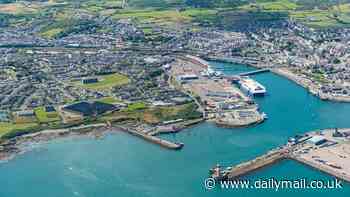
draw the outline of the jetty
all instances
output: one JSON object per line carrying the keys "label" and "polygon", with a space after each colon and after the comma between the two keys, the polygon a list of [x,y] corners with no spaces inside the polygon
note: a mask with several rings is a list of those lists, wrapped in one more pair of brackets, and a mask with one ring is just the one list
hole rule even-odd
{"label": "jetty", "polygon": [[182,143],[176,143],[165,140],[157,137],[146,134],[139,131],[133,130],[126,127],[120,126],[112,126],[117,129],[125,132],[130,134],[141,138],[152,143],[156,144],[168,149],[173,150],[179,150],[183,148],[184,144]]}
{"label": "jetty", "polygon": [[239,76],[247,76],[263,73],[270,72],[270,69],[266,68],[262,69],[260,69],[252,71],[241,73],[240,72]]}
{"label": "jetty", "polygon": [[349,143],[350,129],[337,129],[333,130],[325,130],[309,132],[289,139],[287,144],[276,149],[271,150],[265,154],[254,159],[225,169],[221,169],[219,164],[210,170],[210,176],[218,180],[228,180],[237,179],[240,177],[262,168],[268,166],[285,159],[290,159],[311,167],[342,180],[350,182],[350,145]]}
{"label": "jetty", "polygon": [[287,158],[286,150],[282,149],[277,149],[279,150],[274,150],[270,151],[267,153],[254,159],[240,164],[233,167],[228,170],[222,171],[221,176],[214,177],[217,178],[222,177],[220,178],[229,180],[236,179],[242,176],[262,168],[273,164],[279,161]]}

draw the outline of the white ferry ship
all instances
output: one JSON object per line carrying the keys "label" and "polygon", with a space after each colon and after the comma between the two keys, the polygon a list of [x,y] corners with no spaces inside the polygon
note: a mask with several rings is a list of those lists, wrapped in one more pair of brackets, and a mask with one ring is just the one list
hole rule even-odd
{"label": "white ferry ship", "polygon": [[252,96],[264,96],[266,93],[266,88],[262,85],[256,81],[248,77],[241,77],[241,78],[239,82],[240,88],[249,95]]}

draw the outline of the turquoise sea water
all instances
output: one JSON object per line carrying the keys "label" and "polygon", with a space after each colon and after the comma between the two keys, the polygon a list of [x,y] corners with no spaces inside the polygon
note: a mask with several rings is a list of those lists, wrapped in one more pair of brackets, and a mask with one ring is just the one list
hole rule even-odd
{"label": "turquoise sea water", "polygon": [[[87,138],[73,139],[62,139],[50,142],[33,151],[18,157],[11,162],[0,164],[0,197],[68,197],[72,196],[95,197],[134,197],[151,196],[160,197],[167,196],[171,197],[204,196],[236,196],[240,197],[271,196],[308,196],[316,194],[320,197],[335,196],[350,196],[350,186],[345,184],[343,189],[337,190],[285,190],[277,192],[273,190],[255,190],[251,189],[229,190],[216,189],[212,191],[208,191],[204,188],[203,183],[208,174],[208,169],[217,163],[228,165],[236,164],[262,154],[272,148],[284,144],[289,137],[302,132],[321,128],[350,127],[350,104],[334,103],[321,101],[309,94],[302,88],[283,78],[270,73],[266,73],[253,77],[266,86],[269,93],[266,97],[257,99],[262,111],[266,112],[270,118],[266,122],[254,127],[238,129],[223,129],[209,123],[204,123],[188,129],[178,134],[163,136],[168,139],[185,143],[184,149],[178,152],[166,150],[137,138],[121,133],[111,135],[102,140],[96,140]],[[260,178],[268,178],[293,179],[306,177],[310,179],[333,179],[327,175],[293,161],[285,161],[251,174],[245,178],[252,180]],[[218,63],[211,64],[228,75],[253,69],[246,66]]]}

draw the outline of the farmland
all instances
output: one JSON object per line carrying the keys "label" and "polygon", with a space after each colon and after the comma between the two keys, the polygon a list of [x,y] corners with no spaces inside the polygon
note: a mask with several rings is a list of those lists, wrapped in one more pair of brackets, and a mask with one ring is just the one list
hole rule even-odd
{"label": "farmland", "polygon": [[20,124],[8,123],[0,122],[0,137],[10,132],[18,130],[23,130],[35,127],[38,125],[35,123],[30,123]]}
{"label": "farmland", "polygon": [[[2,21],[5,22],[7,18],[11,18],[10,23],[19,25],[25,23],[30,23],[32,17],[41,20],[42,26],[39,33],[42,37],[51,39],[64,36],[74,31],[78,32],[84,30],[83,26],[88,26],[88,28],[100,28],[80,18],[76,14],[78,11],[87,15],[99,15],[113,18],[114,20],[125,19],[133,19],[140,25],[155,25],[167,27],[172,27],[178,24],[184,24],[190,26],[197,22],[214,25],[218,20],[230,21],[231,18],[225,13],[230,11],[271,13],[272,12],[282,12],[286,14],[291,18],[313,27],[336,27],[347,26],[349,19],[349,4],[342,4],[336,5],[332,2],[324,1],[320,2],[316,7],[314,3],[307,1],[275,0],[239,1],[213,1],[206,6],[194,6],[191,4],[187,4],[180,0],[154,0],[150,1],[130,0],[127,5],[128,7],[123,10],[121,1],[104,0],[100,1],[92,0],[86,1],[57,1],[37,2],[28,4],[26,1],[15,2],[4,4],[0,4],[0,14],[10,14]],[[233,20],[239,20],[239,16],[234,16]],[[152,33],[145,27],[145,33]]]}

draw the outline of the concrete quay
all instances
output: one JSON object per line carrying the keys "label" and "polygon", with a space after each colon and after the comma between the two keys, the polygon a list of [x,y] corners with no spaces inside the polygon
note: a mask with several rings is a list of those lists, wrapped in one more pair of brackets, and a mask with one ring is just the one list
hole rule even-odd
{"label": "concrete quay", "polygon": [[298,162],[308,166],[313,167],[313,168],[330,175],[342,180],[349,182],[350,182],[350,176],[345,174],[339,173],[336,171],[330,168],[323,167],[323,166],[311,161],[297,156],[289,155],[289,159],[294,159],[292,160],[298,161]]}
{"label": "concrete quay", "polygon": [[197,124],[204,121],[204,119],[202,118],[198,118],[200,119],[188,120],[183,122],[167,125],[155,127],[154,131],[147,133],[149,135],[154,136],[162,134],[166,134],[177,133],[183,130],[184,129]]}
{"label": "concrete quay", "polygon": [[272,150],[265,154],[254,159],[226,169],[222,170],[219,165],[210,170],[210,175],[211,177],[219,180],[236,179],[247,174],[285,159],[291,159],[330,175],[345,181],[350,182],[350,129],[336,129],[334,130],[324,130],[306,133],[302,136],[299,136],[295,138],[290,138],[287,144],[277,149]]}
{"label": "concrete quay", "polygon": [[[229,128],[235,128],[246,127],[259,124],[263,122],[264,122],[267,117],[264,113],[262,114],[258,112],[258,109],[254,108],[250,109],[238,110],[233,110],[224,112],[220,112],[217,116],[215,120],[215,124],[220,127]],[[241,113],[248,114],[250,115],[241,115]]]}
{"label": "concrete quay", "polygon": [[276,150],[273,150],[265,154],[254,159],[229,168],[226,170],[221,171],[220,169],[214,168],[212,171],[212,178],[219,179],[230,180],[237,179],[242,176],[260,169],[273,164],[279,161],[287,158],[287,155],[285,151],[286,150],[280,149]]}
{"label": "concrete quay", "polygon": [[217,125],[227,127],[238,127],[249,126],[253,124],[262,123],[266,116],[259,112],[257,107],[249,96],[245,95],[238,87],[232,85],[232,80],[228,79],[221,73],[212,69],[205,61],[199,58],[195,57],[190,58],[186,56],[177,58],[177,60],[171,64],[171,67],[168,71],[170,78],[175,87],[192,97],[199,107],[199,111],[203,112],[203,117],[208,120],[214,120]]}
{"label": "concrete quay", "polygon": [[133,130],[126,127],[120,126],[114,126],[112,127],[130,134],[141,138],[145,140],[163,147],[172,150],[179,150],[183,148],[184,144],[180,143],[176,143],[165,140],[154,136],[148,135],[148,134]]}

